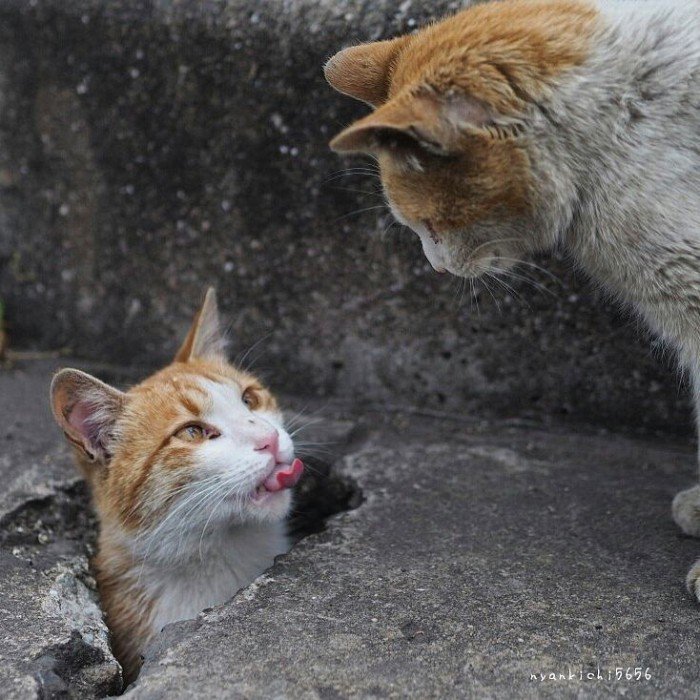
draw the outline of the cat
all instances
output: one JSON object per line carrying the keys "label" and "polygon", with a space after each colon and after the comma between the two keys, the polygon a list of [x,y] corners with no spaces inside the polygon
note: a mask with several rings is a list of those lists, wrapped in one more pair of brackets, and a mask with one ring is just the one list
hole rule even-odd
{"label": "cat", "polygon": [[[387,202],[395,217],[419,235],[425,255],[435,270],[467,278],[504,273],[529,254],[561,246],[598,283],[618,299],[633,307],[677,354],[692,381],[696,412],[700,423],[700,2],[684,0],[505,0],[472,6],[413,34],[343,49],[325,64],[326,80],[338,90],[375,108],[330,141],[337,152],[366,152],[376,157]],[[700,485],[677,494],[672,507],[674,519],[685,533],[700,537]],[[689,591],[700,601],[700,560],[686,577]]]}
{"label": "cat", "polygon": [[53,414],[74,449],[77,465],[89,484],[99,521],[98,549],[93,562],[101,602],[111,634],[115,656],[123,666],[126,684],[136,678],[145,646],[166,623],[195,617],[202,609],[222,603],[272,565],[275,556],[290,549],[284,525],[291,503],[291,490],[303,473],[303,463],[294,456],[294,446],[274,396],[252,375],[227,363],[214,289],[210,288],[185,340],[171,364],[124,393],[83,372],[66,368],[55,375],[50,391]]}

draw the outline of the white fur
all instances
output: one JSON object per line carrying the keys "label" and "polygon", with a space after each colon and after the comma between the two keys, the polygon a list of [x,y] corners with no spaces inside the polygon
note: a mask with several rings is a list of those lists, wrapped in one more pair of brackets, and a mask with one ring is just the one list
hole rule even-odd
{"label": "white fur", "polygon": [[[196,476],[169,506],[158,522],[135,538],[124,536],[122,542],[133,553],[134,561],[131,577],[155,604],[151,622],[152,632],[156,633],[167,623],[194,617],[204,608],[223,603],[272,565],[274,557],[290,549],[284,521],[291,504],[290,490],[284,490],[267,496],[264,502],[254,503],[249,494],[275,466],[276,459],[270,452],[257,449],[272,432],[279,436],[279,460],[290,463],[294,457],[293,441],[284,428],[281,413],[252,411],[242,402],[240,389],[235,386],[202,379],[200,383],[210,398],[202,422],[217,429],[221,436],[197,446],[197,463],[192,471]],[[151,493],[150,498],[155,501],[159,495]]]}
{"label": "white fur", "polygon": [[385,193],[388,204],[395,218],[402,224],[411,228],[419,236],[425,256],[435,271],[444,273],[447,269],[447,259],[444,247],[436,243],[427,229],[423,224],[405,219],[400,210],[394,203],[388,193]]}
{"label": "white fur", "polygon": [[160,631],[166,624],[195,617],[203,609],[221,604],[232,597],[237,591],[246,586],[271,566],[276,556],[287,551],[289,546],[283,521],[271,523],[218,528],[208,536],[200,557],[198,543],[193,540],[195,548],[190,559],[180,558],[177,567],[164,570],[160,567],[146,566],[140,578],[149,598],[156,600],[151,626],[154,634]]}

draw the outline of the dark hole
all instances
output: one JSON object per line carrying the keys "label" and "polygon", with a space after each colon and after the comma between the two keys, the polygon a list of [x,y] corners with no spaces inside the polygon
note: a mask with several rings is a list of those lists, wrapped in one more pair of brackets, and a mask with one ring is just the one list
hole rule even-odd
{"label": "dark hole", "polygon": [[289,532],[295,542],[311,534],[323,531],[328,518],[335,514],[356,508],[362,503],[363,498],[360,490],[354,483],[333,473],[330,465],[323,461],[308,457],[304,459],[306,467],[305,474],[295,490],[294,508],[289,521]]}

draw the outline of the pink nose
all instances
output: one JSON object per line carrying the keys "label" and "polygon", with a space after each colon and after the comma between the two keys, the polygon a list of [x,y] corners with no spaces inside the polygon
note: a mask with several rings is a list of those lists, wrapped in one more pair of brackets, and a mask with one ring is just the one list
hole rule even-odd
{"label": "pink nose", "polygon": [[268,451],[276,458],[279,451],[279,433],[275,430],[255,439],[254,443],[256,451]]}

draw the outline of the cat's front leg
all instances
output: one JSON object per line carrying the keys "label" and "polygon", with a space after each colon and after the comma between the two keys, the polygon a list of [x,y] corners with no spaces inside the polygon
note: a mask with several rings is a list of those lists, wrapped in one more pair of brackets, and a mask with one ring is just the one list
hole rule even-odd
{"label": "cat's front leg", "polygon": [[697,560],[688,573],[686,580],[687,587],[690,593],[700,602],[700,560]]}
{"label": "cat's front leg", "polygon": [[[674,520],[684,533],[696,537],[700,537],[700,484],[676,494],[672,504],[672,512]],[[697,362],[688,363],[692,383],[698,437],[700,441],[700,369]],[[700,464],[700,444],[698,450],[698,459]],[[698,569],[697,563],[693,571]]]}
{"label": "cat's front leg", "polygon": [[700,537],[700,485],[696,485],[677,494],[674,499],[672,505],[672,512],[674,520],[685,534],[696,537]]}

